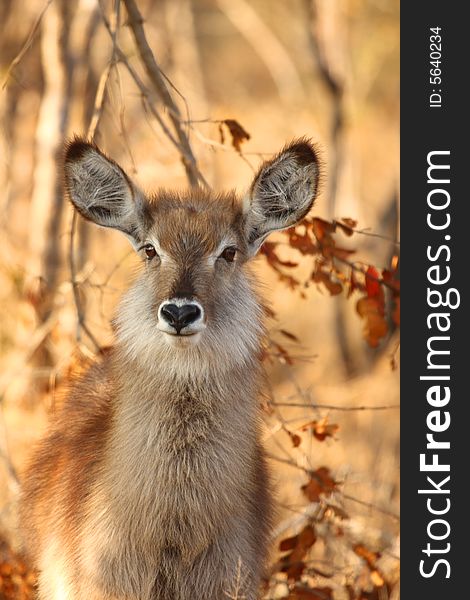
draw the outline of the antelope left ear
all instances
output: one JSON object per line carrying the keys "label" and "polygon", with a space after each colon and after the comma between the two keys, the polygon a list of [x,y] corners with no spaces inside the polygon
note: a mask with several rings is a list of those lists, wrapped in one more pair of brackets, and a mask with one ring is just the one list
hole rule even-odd
{"label": "antelope left ear", "polygon": [[318,190],[319,170],[319,162],[317,153],[310,141],[302,140],[297,140],[284,148],[277,156],[263,164],[255,177],[247,197],[245,205],[246,235],[250,252],[253,256],[257,252],[265,238],[273,231],[287,228],[296,224],[308,213],[314,202]]}

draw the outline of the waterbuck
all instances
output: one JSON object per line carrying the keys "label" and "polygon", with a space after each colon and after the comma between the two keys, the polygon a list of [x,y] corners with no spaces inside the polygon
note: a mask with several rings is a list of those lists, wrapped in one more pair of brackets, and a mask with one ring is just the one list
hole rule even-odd
{"label": "waterbuck", "polygon": [[142,273],[120,303],[114,322],[116,345],[71,385],[67,398],[55,414],[46,438],[40,443],[25,474],[20,513],[26,545],[39,573],[39,600],[228,600],[237,586],[240,599],[253,600],[257,597],[270,530],[271,503],[266,467],[260,443],[259,396],[262,374],[263,311],[248,264],[270,232],[293,226],[307,214],[316,196],[319,172],[317,153],[306,139],[291,143],[270,161],[263,163],[243,201],[232,192],[219,195],[198,188],[182,193],[160,191],[147,198],[117,164],[92,144],[77,138],[67,145],[64,165],[66,189],[71,202],[83,217],[101,226],[117,229],[127,236],[143,260]]}

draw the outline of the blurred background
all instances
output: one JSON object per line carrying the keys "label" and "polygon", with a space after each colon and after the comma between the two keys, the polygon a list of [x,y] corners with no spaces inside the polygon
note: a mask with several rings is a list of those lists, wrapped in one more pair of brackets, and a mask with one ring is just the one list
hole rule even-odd
{"label": "blurred background", "polygon": [[[399,2],[392,0],[135,0],[131,3],[143,15],[145,35],[154,57],[146,62],[135,19],[129,18],[125,3],[102,0],[3,0],[0,5],[0,228],[0,598],[33,598],[34,576],[17,553],[16,504],[22,471],[33,444],[44,432],[63,382],[87,359],[112,342],[111,319],[114,307],[140,266],[123,237],[114,231],[98,230],[76,218],[64,198],[59,165],[64,139],[75,134],[89,136],[147,191],[155,187],[182,188],[199,179],[215,189],[247,189],[258,166],[291,139],[305,135],[317,143],[323,162],[322,190],[311,215],[333,225],[332,237],[342,249],[337,261],[301,248],[302,235],[318,243],[318,232],[310,222],[297,238],[273,235],[275,259],[266,250],[254,264],[271,309],[265,362],[270,382],[264,402],[265,434],[279,508],[269,578],[263,598],[398,599],[399,455],[397,289],[384,282],[392,270],[396,281],[399,249]],[[361,294],[381,300],[380,333],[371,340],[371,322],[357,304]],[[346,219],[346,230],[335,228],[336,220]],[[314,277],[319,264],[328,277]]]}

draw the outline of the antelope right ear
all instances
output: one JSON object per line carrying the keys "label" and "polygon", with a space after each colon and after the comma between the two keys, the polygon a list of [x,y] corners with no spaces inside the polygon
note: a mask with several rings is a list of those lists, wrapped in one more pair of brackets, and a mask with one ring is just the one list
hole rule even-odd
{"label": "antelope right ear", "polygon": [[277,155],[273,159],[262,164],[260,169],[255,177],[245,203],[246,236],[250,253],[255,254],[265,239],[271,232],[291,227],[303,219],[313,205],[318,190],[319,172],[319,161],[317,152],[313,145],[306,139],[300,139],[288,145]]}
{"label": "antelope right ear", "polygon": [[147,215],[147,206],[144,197],[119,165],[110,159],[93,144],[79,138],[75,138],[66,145],[64,166],[65,178],[65,187],[71,202],[82,216],[100,226],[117,229],[128,235],[133,243],[141,241]]}

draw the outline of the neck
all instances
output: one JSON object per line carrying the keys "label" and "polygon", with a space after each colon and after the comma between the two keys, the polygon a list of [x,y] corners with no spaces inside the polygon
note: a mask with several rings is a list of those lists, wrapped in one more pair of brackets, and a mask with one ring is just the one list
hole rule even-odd
{"label": "neck", "polygon": [[154,493],[146,488],[150,472],[163,481],[182,475],[193,477],[204,468],[211,472],[222,458],[232,465],[249,460],[258,434],[258,394],[260,378],[259,361],[241,366],[237,365],[221,374],[216,370],[194,371],[171,378],[165,368],[159,369],[157,363],[152,371],[140,363],[123,365],[117,354],[115,365],[118,391],[114,408],[113,427],[107,453],[112,488],[122,490],[122,480],[124,472],[129,480],[126,488],[130,490],[147,490],[153,499]]}

